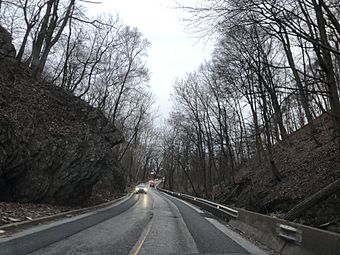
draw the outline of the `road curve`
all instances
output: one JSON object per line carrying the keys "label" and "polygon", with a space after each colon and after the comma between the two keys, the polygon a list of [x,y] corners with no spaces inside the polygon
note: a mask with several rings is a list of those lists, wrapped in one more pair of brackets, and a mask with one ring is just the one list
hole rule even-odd
{"label": "road curve", "polygon": [[209,214],[191,205],[150,188],[148,194],[135,195],[123,202],[104,210],[99,210],[91,214],[72,221],[59,224],[40,230],[32,230],[27,234],[0,241],[0,254],[5,255],[9,254],[14,255],[29,254],[34,255],[52,254],[56,255],[77,254],[129,254],[133,255],[174,254],[267,254],[240,237],[235,238],[235,234],[220,223]]}

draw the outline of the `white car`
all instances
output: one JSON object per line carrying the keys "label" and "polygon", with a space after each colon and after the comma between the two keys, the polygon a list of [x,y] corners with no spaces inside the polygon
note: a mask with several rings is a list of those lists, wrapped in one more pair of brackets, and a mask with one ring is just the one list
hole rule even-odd
{"label": "white car", "polygon": [[140,184],[136,186],[135,191],[136,194],[141,193],[147,194],[147,189],[146,185],[142,184]]}

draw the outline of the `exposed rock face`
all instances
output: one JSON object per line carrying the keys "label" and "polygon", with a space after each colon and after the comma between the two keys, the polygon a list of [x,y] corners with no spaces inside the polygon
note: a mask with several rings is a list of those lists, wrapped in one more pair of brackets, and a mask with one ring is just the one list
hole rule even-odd
{"label": "exposed rock face", "polygon": [[[92,188],[102,177],[102,173],[110,172],[117,177],[114,186],[116,190],[123,190],[125,186],[123,173],[117,172],[115,154],[112,148],[122,141],[122,134],[110,124],[103,114],[76,97],[66,93],[55,86],[36,82],[25,72],[24,66],[18,63],[13,59],[0,55],[0,200],[27,202],[45,202],[59,204],[84,204],[91,194]],[[1,34],[0,47],[4,45]],[[8,50],[0,49],[1,53]]]}
{"label": "exposed rock face", "polygon": [[10,33],[5,29],[1,26],[0,27],[0,54],[4,56],[10,56],[14,57],[16,55],[16,51],[14,47],[11,42],[12,40]]}

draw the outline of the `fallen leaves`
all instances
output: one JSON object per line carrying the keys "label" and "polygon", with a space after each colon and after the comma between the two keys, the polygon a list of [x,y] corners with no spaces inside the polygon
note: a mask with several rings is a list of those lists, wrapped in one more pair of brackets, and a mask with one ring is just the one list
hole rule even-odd
{"label": "fallen leaves", "polygon": [[3,225],[25,221],[31,221],[37,218],[54,215],[63,212],[71,210],[77,208],[69,207],[57,206],[45,204],[21,203],[14,203],[0,202],[0,226]]}

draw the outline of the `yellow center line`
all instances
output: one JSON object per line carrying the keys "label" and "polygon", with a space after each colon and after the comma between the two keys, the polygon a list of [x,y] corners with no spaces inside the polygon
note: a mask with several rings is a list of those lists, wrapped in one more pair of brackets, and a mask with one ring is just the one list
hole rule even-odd
{"label": "yellow center line", "polygon": [[[153,217],[148,224],[147,229],[144,233],[145,233],[143,238],[140,242],[135,251],[130,254],[132,255],[138,255],[138,254],[140,251],[143,245],[151,230],[151,228],[153,224]],[[155,201],[153,198],[152,209],[156,208],[155,207]]]}
{"label": "yellow center line", "polygon": [[147,237],[151,230],[153,220],[152,219],[148,225],[147,231],[146,231],[144,236],[140,243],[136,249],[132,254],[133,255],[138,255],[138,254],[140,251]]}

